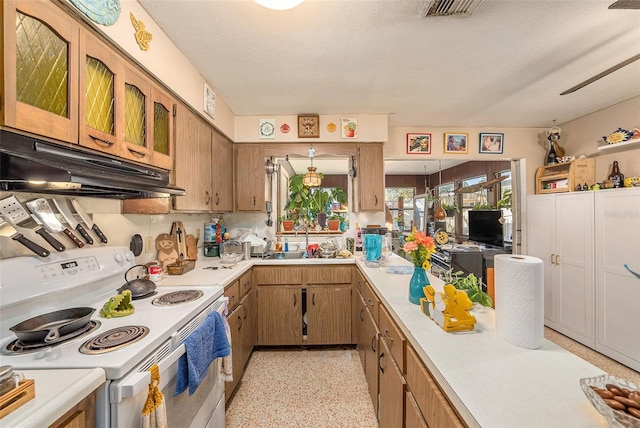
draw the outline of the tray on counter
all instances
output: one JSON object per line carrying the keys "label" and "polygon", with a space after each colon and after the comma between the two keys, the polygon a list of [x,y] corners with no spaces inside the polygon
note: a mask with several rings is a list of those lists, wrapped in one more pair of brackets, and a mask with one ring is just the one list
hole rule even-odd
{"label": "tray on counter", "polygon": [[185,273],[194,269],[196,260],[183,260],[167,265],[167,271],[169,275],[181,275]]}
{"label": "tray on counter", "polygon": [[35,381],[32,379],[25,379],[20,381],[17,387],[1,396],[0,397],[0,418],[4,417],[35,397]]}

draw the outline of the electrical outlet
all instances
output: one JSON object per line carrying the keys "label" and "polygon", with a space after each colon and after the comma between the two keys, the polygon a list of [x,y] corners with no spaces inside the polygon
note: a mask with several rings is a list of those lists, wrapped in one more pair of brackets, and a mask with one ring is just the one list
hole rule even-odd
{"label": "electrical outlet", "polygon": [[154,242],[152,237],[151,236],[147,236],[144,241],[144,252],[148,254],[148,253],[152,253],[155,247],[154,246]]}

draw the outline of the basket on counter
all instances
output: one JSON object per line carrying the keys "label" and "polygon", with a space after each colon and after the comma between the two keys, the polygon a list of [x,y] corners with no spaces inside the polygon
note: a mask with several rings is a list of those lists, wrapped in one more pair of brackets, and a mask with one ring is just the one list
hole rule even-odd
{"label": "basket on counter", "polygon": [[174,263],[167,265],[167,271],[169,275],[181,275],[185,273],[194,269],[196,260],[181,260],[183,261],[178,261]]}

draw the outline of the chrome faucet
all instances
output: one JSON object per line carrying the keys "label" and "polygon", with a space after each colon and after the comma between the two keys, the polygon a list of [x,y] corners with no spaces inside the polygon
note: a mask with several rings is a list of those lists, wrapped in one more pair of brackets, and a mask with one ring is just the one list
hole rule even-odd
{"label": "chrome faucet", "polygon": [[305,258],[309,257],[308,251],[309,243],[309,233],[308,235],[309,228],[305,221],[300,220],[299,222],[294,225],[295,236],[297,239],[299,229],[304,229],[305,231],[305,245],[304,250]]}

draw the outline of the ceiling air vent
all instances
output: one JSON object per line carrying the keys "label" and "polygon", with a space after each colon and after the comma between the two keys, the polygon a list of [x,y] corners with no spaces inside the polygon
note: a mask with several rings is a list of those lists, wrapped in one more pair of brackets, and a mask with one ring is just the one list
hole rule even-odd
{"label": "ceiling air vent", "polygon": [[475,10],[484,0],[428,0],[422,9],[421,14],[423,16],[470,16]]}

